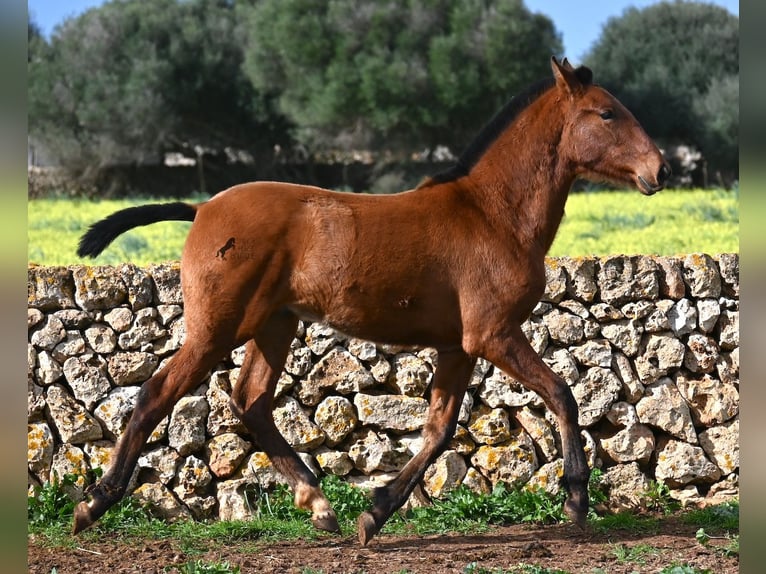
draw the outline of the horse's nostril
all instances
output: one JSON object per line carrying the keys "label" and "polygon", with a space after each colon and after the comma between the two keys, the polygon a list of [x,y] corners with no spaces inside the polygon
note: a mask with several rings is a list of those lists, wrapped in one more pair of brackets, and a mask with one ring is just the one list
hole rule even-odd
{"label": "horse's nostril", "polygon": [[664,184],[667,181],[671,174],[671,169],[667,163],[663,163],[657,175],[657,179],[660,184]]}

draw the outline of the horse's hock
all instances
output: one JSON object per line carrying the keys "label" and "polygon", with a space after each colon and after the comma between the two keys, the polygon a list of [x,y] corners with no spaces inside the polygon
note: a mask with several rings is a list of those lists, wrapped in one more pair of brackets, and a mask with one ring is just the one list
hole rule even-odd
{"label": "horse's hock", "polygon": [[[580,407],[579,421],[591,464],[603,469],[614,507],[641,505],[641,493],[652,479],[666,483],[675,497],[685,501],[715,501],[738,494],[739,450],[739,260],[736,254],[666,258],[630,256],[547,260],[547,292],[523,327],[535,350],[570,384]],[[185,333],[177,263],[140,268],[128,264],[115,267],[30,267],[28,271],[28,474],[31,485],[109,465],[109,452],[126,425],[141,385],[180,347]],[[419,450],[436,354],[428,349],[394,348],[348,338],[320,324],[300,324],[279,384],[273,417],[280,431],[317,475],[336,474],[359,486],[377,486],[398,470]],[[129,488],[166,517],[246,518],[251,511],[242,493],[251,485],[268,487],[282,480],[228,406],[244,353],[239,348],[220,362],[205,383],[180,401],[152,435]],[[483,492],[499,481],[558,490],[563,467],[555,420],[537,396],[488,363],[479,360],[462,406],[458,428],[448,450],[426,471],[423,487],[428,496],[439,497],[461,484]],[[81,497],[84,478],[70,488]]]}

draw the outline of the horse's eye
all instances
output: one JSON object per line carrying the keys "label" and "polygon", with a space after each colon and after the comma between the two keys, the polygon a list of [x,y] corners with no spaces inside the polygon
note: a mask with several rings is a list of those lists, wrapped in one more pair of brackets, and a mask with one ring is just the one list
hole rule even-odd
{"label": "horse's eye", "polygon": [[600,113],[600,117],[604,120],[609,120],[614,118],[614,114],[613,110],[606,110]]}

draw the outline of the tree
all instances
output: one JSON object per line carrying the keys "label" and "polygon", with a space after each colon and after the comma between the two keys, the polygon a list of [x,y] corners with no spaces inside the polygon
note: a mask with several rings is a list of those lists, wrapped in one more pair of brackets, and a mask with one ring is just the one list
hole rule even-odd
{"label": "tree", "polygon": [[64,164],[76,170],[114,164],[157,163],[165,151],[190,149],[199,146],[221,149],[228,146],[250,149],[273,146],[276,131],[284,131],[278,120],[275,125],[268,100],[260,96],[241,72],[241,32],[231,3],[223,0],[157,0],[149,3],[138,0],[108,2],[64,23],[54,31],[49,47],[29,65],[29,100],[30,132],[48,145]]}
{"label": "tree", "polygon": [[[607,22],[599,39],[584,60],[593,69],[596,79],[625,103],[635,114],[651,135],[668,144],[679,143],[691,144],[700,149],[713,168],[736,172],[738,116],[738,18],[723,8],[710,4],[675,0],[652,5],[643,9],[631,8]],[[725,116],[721,121],[715,119],[720,112]],[[722,144],[726,149],[717,149]]]}
{"label": "tree", "polygon": [[297,127],[300,140],[318,146],[347,148],[372,146],[380,149],[412,151],[442,144],[460,148],[503,103],[524,86],[549,74],[549,57],[562,52],[561,40],[548,17],[529,13],[521,0],[394,0],[383,2],[372,0],[261,0],[241,9],[248,33],[244,69],[257,88],[277,97],[280,109]]}

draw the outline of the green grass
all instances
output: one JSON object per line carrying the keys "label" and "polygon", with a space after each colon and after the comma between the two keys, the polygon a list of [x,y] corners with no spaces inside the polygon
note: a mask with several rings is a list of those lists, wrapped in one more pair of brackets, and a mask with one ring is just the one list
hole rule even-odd
{"label": "green grass", "polygon": [[[694,252],[714,254],[739,251],[738,193],[734,191],[708,190],[666,190],[648,198],[635,191],[606,191],[573,193],[568,200],[565,218],[550,252],[550,256],[576,256],[624,254],[676,255]],[[164,201],[145,198],[95,201],[59,198],[32,200],[28,201],[28,260],[43,265],[65,265],[85,263],[76,256],[77,241],[91,224],[119,209],[149,202]],[[132,230],[122,235],[92,263],[110,265],[125,262],[141,265],[179,259],[190,224],[185,222],[163,222]],[[199,197],[188,201],[201,201]]]}

